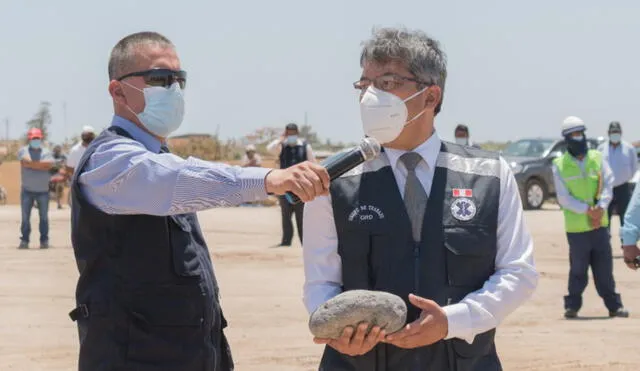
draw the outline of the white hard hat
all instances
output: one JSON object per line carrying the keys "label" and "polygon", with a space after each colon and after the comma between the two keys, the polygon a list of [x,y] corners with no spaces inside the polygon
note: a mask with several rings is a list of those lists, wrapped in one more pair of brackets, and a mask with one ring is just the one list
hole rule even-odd
{"label": "white hard hat", "polygon": [[82,131],[82,133],[91,133],[95,134],[95,129],[91,126],[83,126]]}
{"label": "white hard hat", "polygon": [[562,135],[565,136],[574,132],[579,131],[585,131],[586,129],[585,125],[583,120],[575,116],[570,116],[565,118],[562,124]]}
{"label": "white hard hat", "polygon": [[256,147],[252,144],[250,144],[246,146],[245,151],[254,151],[254,152],[256,151]]}

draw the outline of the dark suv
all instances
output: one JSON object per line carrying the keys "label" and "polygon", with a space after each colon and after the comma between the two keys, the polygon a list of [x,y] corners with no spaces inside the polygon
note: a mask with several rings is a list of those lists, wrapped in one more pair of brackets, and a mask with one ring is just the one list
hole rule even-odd
{"label": "dark suv", "polygon": [[[508,145],[505,150],[501,151],[501,154],[509,164],[513,171],[518,184],[524,208],[527,209],[539,209],[548,198],[555,197],[555,190],[551,166],[553,159],[563,154],[566,150],[566,144],[564,140],[549,139],[541,138],[533,138],[531,139],[522,139]],[[597,139],[588,139],[590,149],[596,149],[603,140],[601,137]]]}

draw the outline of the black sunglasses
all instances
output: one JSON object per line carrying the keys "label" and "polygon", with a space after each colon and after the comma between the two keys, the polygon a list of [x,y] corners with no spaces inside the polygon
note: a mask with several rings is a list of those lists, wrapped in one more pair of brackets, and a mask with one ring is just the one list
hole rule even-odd
{"label": "black sunglasses", "polygon": [[181,89],[185,89],[187,73],[182,70],[177,71],[169,69],[149,69],[151,70],[140,71],[127,74],[117,79],[119,81],[129,77],[141,76],[147,85],[152,86],[156,86],[168,88],[175,82],[179,83]]}

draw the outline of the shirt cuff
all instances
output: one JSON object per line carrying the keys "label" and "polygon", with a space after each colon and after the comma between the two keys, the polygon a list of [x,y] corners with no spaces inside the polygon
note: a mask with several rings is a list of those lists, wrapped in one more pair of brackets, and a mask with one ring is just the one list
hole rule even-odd
{"label": "shirt cuff", "polygon": [[238,173],[238,178],[240,182],[242,191],[241,194],[243,202],[249,202],[262,200],[268,197],[266,190],[265,179],[267,175],[272,169],[268,168],[252,167],[247,167]]}
{"label": "shirt cuff", "polygon": [[638,241],[638,235],[632,231],[626,230],[624,228],[621,230],[622,240],[622,245],[625,246],[635,245]]}
{"label": "shirt cuff", "polygon": [[448,333],[444,339],[447,340],[454,338],[462,339],[471,344],[475,336],[472,333],[471,317],[468,305],[464,303],[459,303],[455,304],[442,307],[445,313],[448,321]]}

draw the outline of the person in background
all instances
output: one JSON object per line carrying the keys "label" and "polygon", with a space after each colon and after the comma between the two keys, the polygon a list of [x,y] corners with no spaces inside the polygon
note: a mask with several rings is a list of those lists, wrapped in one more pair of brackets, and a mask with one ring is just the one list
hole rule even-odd
{"label": "person in background", "polygon": [[[270,152],[278,156],[281,170],[305,161],[315,162],[315,157],[311,147],[304,139],[299,137],[299,130],[297,124],[293,123],[289,123],[285,128],[284,135],[268,144],[267,149]],[[293,237],[292,214],[295,214],[296,224],[301,243],[303,239],[303,219],[304,203],[300,203],[293,205],[288,202],[284,196],[280,196],[279,200],[282,218],[282,236],[281,243],[277,246],[291,246]]]}
{"label": "person in background", "polygon": [[245,167],[261,167],[262,163],[262,160],[260,155],[256,152],[256,148],[254,145],[250,144],[245,149],[245,155],[243,159],[243,163],[242,166]]}
{"label": "person in background", "polygon": [[569,259],[570,267],[568,283],[568,295],[564,297],[565,318],[576,318],[582,304],[582,295],[588,283],[588,270],[591,265],[596,289],[608,309],[610,317],[628,317],[629,313],[623,306],[620,295],[616,293],[613,273],[612,252],[608,230],[608,221],[607,210],[612,197],[613,175],[609,166],[599,151],[589,149],[587,139],[585,135],[586,127],[581,119],[571,115],[565,119],[562,125],[562,134],[567,144],[567,151],[561,156],[553,160],[552,170],[558,201],[564,213],[565,229],[569,245]]}
{"label": "person in background", "polygon": [[90,126],[84,126],[81,133],[81,140],[71,148],[67,161],[66,170],[70,179],[72,177],[79,162],[86,149],[89,145],[94,139],[96,135],[95,129]]}
{"label": "person in background", "polygon": [[52,157],[53,155],[54,164],[50,170],[51,177],[50,180],[51,186],[53,189],[56,199],[58,209],[62,209],[62,199],[64,192],[65,184],[67,179],[66,174],[66,161],[67,157],[63,154],[61,145],[56,145],[53,149]]}
{"label": "person in background", "polygon": [[18,249],[28,249],[29,245],[31,229],[30,218],[34,202],[37,206],[39,214],[40,248],[43,249],[49,248],[49,230],[48,219],[50,170],[54,165],[53,157],[50,151],[42,146],[43,135],[41,130],[37,128],[33,128],[28,131],[27,135],[28,145],[19,150],[18,155],[21,165],[21,195],[20,193],[22,214],[21,229],[21,239]]}
{"label": "person in background", "polygon": [[458,124],[454,131],[455,140],[456,144],[467,146],[480,149],[480,146],[475,144],[470,141],[469,129],[467,125],[463,124]]}
{"label": "person in background", "polygon": [[608,135],[608,140],[601,144],[598,149],[603,155],[604,160],[607,161],[613,173],[613,197],[608,209],[609,227],[614,208],[616,209],[619,216],[621,228],[625,224],[624,216],[631,197],[631,186],[629,182],[633,177],[638,169],[638,163],[637,154],[635,148],[629,143],[622,141],[622,130],[619,122],[614,121],[609,124]]}

